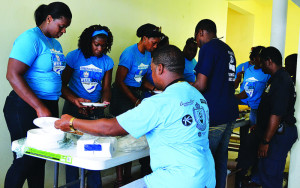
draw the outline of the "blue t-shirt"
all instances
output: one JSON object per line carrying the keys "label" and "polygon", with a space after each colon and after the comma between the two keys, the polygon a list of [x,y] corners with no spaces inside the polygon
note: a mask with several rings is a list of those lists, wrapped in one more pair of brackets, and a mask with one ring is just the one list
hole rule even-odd
{"label": "blue t-shirt", "polygon": [[[238,73],[242,71],[246,71],[246,69],[251,68],[249,67],[254,66],[250,64],[248,60],[247,62],[241,64],[237,66],[236,71],[235,79],[237,74]],[[243,81],[240,85],[240,91],[241,93],[244,89],[243,90],[244,86],[244,82]],[[241,101],[245,104],[247,104],[247,100],[245,99],[241,99]]]}
{"label": "blue t-shirt", "polygon": [[196,74],[200,73],[208,77],[207,87],[203,94],[208,103],[210,111],[210,126],[215,126],[229,122],[235,120],[238,116],[238,107],[237,100],[234,95],[235,91],[234,84],[235,78],[236,62],[234,54],[231,48],[225,43],[218,39],[213,39],[207,43],[202,46],[199,52],[199,56],[198,63],[195,68]]}
{"label": "blue t-shirt", "polygon": [[254,66],[250,64],[248,60],[247,62],[243,63],[241,63],[241,64],[237,66],[236,70],[236,74],[242,71],[246,71],[246,69],[247,69],[252,66]]}
{"label": "blue t-shirt", "polygon": [[190,62],[189,60],[185,58],[185,64],[184,75],[184,79],[189,82],[195,82],[196,78],[194,69],[197,63],[198,62],[194,59],[193,58]]}
{"label": "blue t-shirt", "polygon": [[266,86],[268,79],[269,81],[270,75],[268,74],[264,74],[262,70],[263,69],[255,69],[254,66],[252,66],[245,71],[244,78],[244,86],[243,91],[244,89],[248,97],[246,100],[248,105],[251,109],[258,109],[259,104],[261,99],[261,96]]}
{"label": "blue t-shirt", "polygon": [[25,74],[24,77],[29,86],[39,99],[54,100],[58,100],[61,93],[61,87],[62,83],[61,78],[61,71],[65,68],[66,62],[60,43],[55,39],[46,37],[37,26],[26,31],[19,36],[15,41],[11,52],[9,57],[20,61],[29,66],[29,68]]}
{"label": "blue t-shirt", "polygon": [[145,177],[144,179],[148,188],[167,187],[178,188],[187,187],[191,188],[206,187],[210,188],[215,187],[215,172],[214,161],[209,146],[208,136],[209,124],[209,110],[205,99],[196,89],[186,82],[182,82],[173,84],[166,88],[164,92],[145,99],[137,107],[117,116],[117,121],[128,133],[137,138],[145,134],[150,148],[151,166],[153,173]]}
{"label": "blue t-shirt", "polygon": [[155,85],[153,81],[152,74],[151,66],[149,66],[147,72],[145,76],[146,80],[150,82],[153,86]]}
{"label": "blue t-shirt", "polygon": [[138,49],[137,43],[133,45],[128,47],[122,52],[122,53],[120,57],[119,64],[119,66],[123,66],[127,68],[128,69],[128,73],[125,79],[124,78],[124,83],[128,86],[136,87],[140,87],[141,85],[143,76],[145,75],[151,63],[151,53],[145,50],[145,54],[142,54]]}
{"label": "blue t-shirt", "polygon": [[105,73],[113,68],[114,64],[113,60],[108,56],[104,54],[103,56],[99,58],[95,56],[91,56],[90,58],[86,59],[80,49],[76,49],[76,50],[69,52],[66,57],[68,65],[74,70],[69,82],[69,88],[79,97],[91,100],[93,102],[97,102],[101,99],[102,83]]}

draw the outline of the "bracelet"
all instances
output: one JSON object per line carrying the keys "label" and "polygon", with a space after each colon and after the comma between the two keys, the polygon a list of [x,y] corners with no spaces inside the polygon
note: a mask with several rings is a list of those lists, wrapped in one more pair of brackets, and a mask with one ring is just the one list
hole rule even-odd
{"label": "bracelet", "polygon": [[270,144],[270,140],[269,142],[265,140],[267,139],[263,139],[262,142],[263,145],[267,145]]}
{"label": "bracelet", "polygon": [[141,99],[137,99],[135,103],[135,106],[137,106],[137,104],[140,100]]}
{"label": "bracelet", "polygon": [[69,122],[69,126],[71,130],[71,131],[75,131],[78,130],[74,128],[73,123],[73,121],[77,118],[73,117],[72,117]]}

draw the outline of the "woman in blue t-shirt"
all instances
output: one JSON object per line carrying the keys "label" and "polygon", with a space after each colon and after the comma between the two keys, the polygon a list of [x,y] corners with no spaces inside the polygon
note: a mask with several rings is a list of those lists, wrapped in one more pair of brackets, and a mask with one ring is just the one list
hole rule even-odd
{"label": "woman in blue t-shirt", "polygon": [[[115,116],[123,113],[130,109],[131,109],[140,104],[142,97],[142,93],[141,86],[148,90],[153,90],[156,88],[143,78],[147,71],[151,63],[151,52],[156,49],[158,44],[160,40],[163,35],[158,27],[152,24],[147,23],[139,27],[136,34],[140,39],[138,43],[128,47],[121,54],[117,71],[115,83],[113,85],[112,95],[112,99],[110,107],[110,113]],[[124,170],[123,174],[123,168],[120,166],[117,167],[117,179],[116,183],[118,186],[128,182],[131,176],[131,163],[123,164]],[[149,167],[148,162],[142,163],[142,169],[145,169],[143,163]]]}
{"label": "woman in blue t-shirt", "polygon": [[[12,87],[13,91],[9,95],[6,100],[4,108],[4,114],[8,129],[11,137],[11,141],[17,140],[26,137],[27,131],[37,127],[33,124],[33,120],[38,117],[58,117],[58,100],[61,93],[61,72],[65,66],[65,60],[60,43],[55,39],[60,37],[66,32],[66,28],[70,25],[72,17],[71,11],[66,4],[59,2],[55,2],[48,5],[40,5],[36,10],[34,14],[37,27],[28,30],[21,34],[15,41],[9,58],[6,76]],[[44,187],[45,160],[32,157],[25,155],[21,158],[17,159],[15,153],[13,163],[10,167],[6,175],[4,186],[6,188],[22,187],[26,179],[29,187]]]}
{"label": "woman in blue t-shirt", "polygon": [[185,59],[185,60],[184,79],[188,82],[190,83],[194,83],[196,79],[196,77],[194,69],[197,63],[197,61],[193,58],[196,56],[197,50],[197,44],[194,38],[193,37],[188,39],[187,40],[185,46],[183,50],[183,52]]}
{"label": "woman in blue t-shirt", "polygon": [[[114,62],[106,53],[110,52],[113,41],[112,33],[108,27],[99,25],[92,25],[84,30],[79,38],[78,47],[76,50],[69,52],[66,58],[67,62],[66,68],[63,72],[62,77],[62,97],[66,99],[63,108],[63,114],[69,114],[77,118],[84,119],[98,119],[104,116],[103,108],[96,108],[82,105],[82,102],[88,102],[109,104],[111,96],[111,85],[112,73]],[[87,185],[89,188],[93,187],[97,188],[102,187],[101,182],[101,176],[100,171],[89,171],[87,178]],[[68,183],[76,180],[79,176],[79,171],[77,167],[70,166],[66,166],[66,182]],[[79,187],[79,185],[71,187]]]}

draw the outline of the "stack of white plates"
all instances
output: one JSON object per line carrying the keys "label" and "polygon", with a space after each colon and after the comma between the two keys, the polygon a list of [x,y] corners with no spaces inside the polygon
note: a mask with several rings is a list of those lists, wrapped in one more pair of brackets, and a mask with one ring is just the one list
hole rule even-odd
{"label": "stack of white plates", "polygon": [[36,125],[41,128],[32,129],[27,132],[27,137],[26,144],[27,146],[42,150],[45,149],[52,149],[59,148],[60,146],[59,142],[63,140],[64,138],[64,132],[55,128],[54,126],[54,122],[60,118],[48,117],[40,117],[42,118],[37,118],[32,122]]}

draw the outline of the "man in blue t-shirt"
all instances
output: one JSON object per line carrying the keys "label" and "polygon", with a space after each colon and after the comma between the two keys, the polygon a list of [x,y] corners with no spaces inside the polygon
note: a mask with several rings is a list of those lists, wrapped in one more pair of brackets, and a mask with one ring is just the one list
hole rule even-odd
{"label": "man in blue t-shirt", "polygon": [[209,136],[210,148],[214,157],[216,166],[216,187],[224,188],[226,183],[228,152],[228,145],[235,120],[238,116],[238,106],[234,94],[235,90],[234,86],[236,66],[236,62],[234,54],[231,48],[226,44],[218,39],[216,35],[216,26],[214,22],[208,19],[203,19],[197,25],[195,31],[195,37],[197,44],[200,49],[199,53],[198,62],[195,68],[196,74],[196,82],[192,85],[201,92],[207,101],[209,107],[210,125]]}
{"label": "man in blue t-shirt", "polygon": [[180,49],[172,45],[161,48],[153,53],[153,60],[151,64],[152,74],[153,81],[158,89],[163,90],[163,92],[143,100],[137,107],[126,112],[112,119],[85,120],[75,119],[68,115],[63,115],[60,120],[55,122],[55,127],[67,132],[72,128],[95,135],[123,135],[128,133],[137,138],[145,134],[150,148],[151,167],[154,172],[123,187],[129,188],[150,187],[179,188],[185,187],[192,188],[198,188],[200,187],[215,188],[215,176],[214,161],[209,146],[208,136],[209,122],[209,112],[207,103],[203,96],[197,90],[184,80],[183,75],[185,61],[183,54]]}

